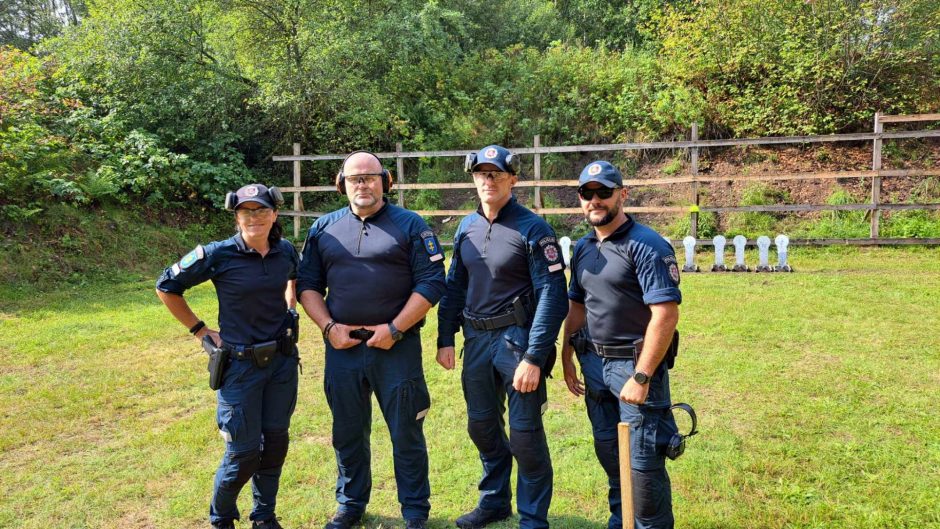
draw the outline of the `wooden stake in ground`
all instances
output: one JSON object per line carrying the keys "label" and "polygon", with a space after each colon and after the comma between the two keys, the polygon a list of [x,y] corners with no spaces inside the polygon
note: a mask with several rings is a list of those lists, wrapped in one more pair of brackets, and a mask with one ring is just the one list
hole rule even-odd
{"label": "wooden stake in ground", "polygon": [[630,443],[630,423],[620,422],[618,426],[619,458],[623,529],[634,529],[634,515]]}

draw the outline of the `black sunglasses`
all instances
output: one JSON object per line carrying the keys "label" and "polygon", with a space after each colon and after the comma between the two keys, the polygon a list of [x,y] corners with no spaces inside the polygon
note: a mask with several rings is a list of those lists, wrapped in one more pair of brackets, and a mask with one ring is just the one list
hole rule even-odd
{"label": "black sunglasses", "polygon": [[578,193],[582,199],[589,201],[593,199],[596,194],[600,199],[605,200],[610,198],[616,190],[620,189],[620,187],[610,188],[603,187],[592,189],[584,187],[578,188]]}

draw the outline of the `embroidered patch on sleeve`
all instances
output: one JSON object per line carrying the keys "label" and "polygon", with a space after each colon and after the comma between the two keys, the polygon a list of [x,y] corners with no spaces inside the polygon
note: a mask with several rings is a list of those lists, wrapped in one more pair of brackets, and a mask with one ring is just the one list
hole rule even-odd
{"label": "embroidered patch on sleeve", "polygon": [[663,262],[667,265],[669,275],[673,282],[678,286],[680,282],[679,270],[675,256],[670,255],[663,258]]}
{"label": "embroidered patch on sleeve", "polygon": [[432,231],[426,230],[420,234],[424,247],[430,257],[429,258],[430,261],[435,262],[443,259],[444,257],[443,253],[441,252],[440,245]]}
{"label": "embroidered patch on sleeve", "polygon": [[548,272],[556,272],[564,269],[564,265],[561,259],[561,253],[560,248],[557,243],[555,237],[549,236],[539,240],[538,244],[543,256],[548,264]]}
{"label": "embroidered patch on sleeve", "polygon": [[198,245],[194,250],[185,255],[177,265],[174,265],[174,269],[178,267],[179,271],[176,271],[177,275],[181,271],[186,269],[205,257],[205,251],[202,245]]}

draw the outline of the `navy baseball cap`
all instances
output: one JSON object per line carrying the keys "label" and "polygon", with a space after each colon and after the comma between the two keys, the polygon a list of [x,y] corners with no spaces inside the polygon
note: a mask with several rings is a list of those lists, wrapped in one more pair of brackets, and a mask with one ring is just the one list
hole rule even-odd
{"label": "navy baseball cap", "polygon": [[233,209],[237,209],[241,205],[248,202],[255,202],[269,208],[275,209],[272,198],[267,187],[261,184],[250,184],[240,188],[235,194],[236,200]]}
{"label": "navy baseball cap", "polygon": [[618,169],[610,163],[602,160],[598,160],[587,165],[582,171],[579,178],[579,187],[591,182],[597,182],[609,188],[622,187],[623,183],[622,175]]}
{"label": "navy baseball cap", "polygon": [[489,145],[480,150],[476,155],[474,163],[470,166],[469,171],[475,171],[481,164],[491,164],[499,168],[500,171],[516,174],[516,168],[512,166],[511,160],[512,160],[510,151],[499,145]]}

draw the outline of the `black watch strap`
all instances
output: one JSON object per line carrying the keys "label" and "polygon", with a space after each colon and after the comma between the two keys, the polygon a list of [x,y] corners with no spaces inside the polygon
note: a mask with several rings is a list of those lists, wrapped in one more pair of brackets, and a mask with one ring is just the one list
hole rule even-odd
{"label": "black watch strap", "polygon": [[398,342],[404,338],[404,334],[391,322],[389,322],[388,325],[391,336],[394,341]]}
{"label": "black watch strap", "polygon": [[205,322],[201,320],[199,320],[194,326],[189,329],[189,332],[194,335],[206,326]]}

